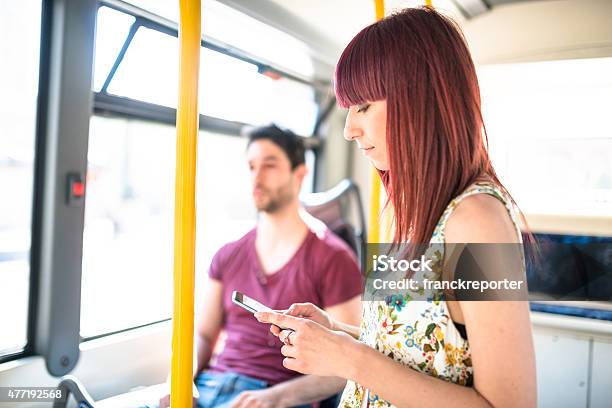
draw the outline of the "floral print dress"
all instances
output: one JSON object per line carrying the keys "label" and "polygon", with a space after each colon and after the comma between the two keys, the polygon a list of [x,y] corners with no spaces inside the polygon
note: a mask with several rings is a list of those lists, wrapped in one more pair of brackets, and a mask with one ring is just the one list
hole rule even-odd
{"label": "floral print dress", "polygon": [[[463,338],[451,318],[446,302],[440,297],[432,296],[430,300],[411,300],[408,292],[404,295],[395,295],[386,297],[385,301],[363,301],[360,341],[389,357],[419,372],[464,386],[471,386],[473,382],[473,372],[469,342]],[[430,273],[425,272],[423,277],[431,280],[440,278],[444,258],[445,226],[448,219],[461,200],[475,194],[489,194],[499,199],[506,207],[514,223],[520,240],[521,236],[512,202],[495,184],[487,182],[476,182],[468,187],[464,192],[450,202],[436,225],[430,243],[439,245],[429,246],[435,253],[426,255],[434,259]],[[342,396],[340,408],[393,407],[393,405],[353,381],[348,381]],[[368,404],[363,404],[367,397]]]}

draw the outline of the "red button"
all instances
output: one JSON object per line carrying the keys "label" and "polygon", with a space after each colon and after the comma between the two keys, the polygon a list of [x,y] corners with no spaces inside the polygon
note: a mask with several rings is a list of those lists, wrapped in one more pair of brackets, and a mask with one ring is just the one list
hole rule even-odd
{"label": "red button", "polygon": [[85,184],[82,182],[74,182],[72,186],[72,192],[73,196],[79,197],[83,197],[85,193]]}

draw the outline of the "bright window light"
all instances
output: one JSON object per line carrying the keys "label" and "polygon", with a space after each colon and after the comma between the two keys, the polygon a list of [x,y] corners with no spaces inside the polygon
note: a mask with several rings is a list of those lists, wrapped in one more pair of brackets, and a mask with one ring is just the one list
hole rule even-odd
{"label": "bright window light", "polygon": [[148,28],[140,27],[126,53],[124,58],[108,88],[108,93],[166,106],[176,107],[178,98],[178,42],[176,38]]}
{"label": "bright window light", "polygon": [[[291,129],[300,135],[311,135],[318,109],[315,100],[314,89],[307,85],[288,79],[273,79],[258,73],[257,66],[209,49],[201,48],[199,108],[201,113],[222,119],[256,125],[266,124],[272,122]],[[136,34],[115,76],[108,89],[109,93],[170,107],[176,107],[178,98],[178,42],[176,38],[153,30],[141,27]]]}
{"label": "bright window light", "polygon": [[[314,72],[313,64],[308,47],[305,43],[284,32],[261,22],[241,12],[214,0],[203,0],[202,5],[202,31],[204,35],[243,51],[265,62],[271,63],[297,74],[310,78]],[[128,2],[173,21],[178,22],[179,16],[178,1],[160,0],[130,0]]]}
{"label": "bright window light", "polygon": [[3,2],[0,14],[0,47],[2,58],[0,65],[0,147],[0,183],[3,193],[0,204],[0,355],[19,351],[26,347],[30,273],[29,255],[31,239],[31,218],[33,190],[35,146],[35,133],[38,89],[41,1]]}
{"label": "bright window light", "polygon": [[309,55],[308,47],[301,41],[284,32],[259,21],[216,1],[204,2],[202,17],[202,25],[204,34],[227,44],[245,51],[263,60],[275,64],[306,77],[312,77],[314,72],[312,60]]}
{"label": "bright window light", "polygon": [[[83,251],[81,335],[86,338],[170,318],[172,312],[173,240],[176,130],[174,126],[128,119],[93,116],[90,125]],[[197,208],[196,269],[196,282],[200,286],[214,254],[222,245],[239,238],[256,225],[256,214],[251,195],[252,187],[246,156],[247,138],[199,131],[196,197]],[[313,166],[312,152],[309,152],[308,166]],[[10,263],[0,263],[0,267],[13,267]],[[310,184],[304,190],[310,192]]]}
{"label": "bright window light", "polygon": [[492,158],[500,176],[526,213],[573,215],[612,216],[612,118],[609,113],[612,102],[612,58],[600,58],[486,66],[478,69],[483,103],[483,112],[488,133]]}
{"label": "bright window light", "polygon": [[95,50],[94,77],[94,91],[100,91],[121,49],[126,39],[130,28],[135,19],[131,16],[112,9],[107,7],[100,7],[98,11]]}

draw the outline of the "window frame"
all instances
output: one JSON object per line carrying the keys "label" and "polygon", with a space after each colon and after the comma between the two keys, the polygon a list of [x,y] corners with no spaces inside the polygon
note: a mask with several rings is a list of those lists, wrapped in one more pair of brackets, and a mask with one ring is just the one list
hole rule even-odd
{"label": "window frame", "polygon": [[[101,7],[108,7],[117,11],[125,13],[135,18],[127,34],[123,44],[99,92],[92,91],[93,95],[93,108],[92,115],[106,117],[129,118],[172,125],[176,124],[176,108],[165,106],[108,93],[108,88],[139,28],[144,27],[178,38],[178,25],[172,21],[156,15],[131,4],[109,0],[101,0],[98,4],[97,11]],[[319,107],[315,121],[313,134],[309,136],[299,135],[304,141],[307,150],[311,150],[314,155],[314,162],[312,190],[316,191],[318,185],[320,169],[319,160],[324,143],[320,133],[322,124],[328,117],[335,105],[335,98],[328,98],[322,101],[324,95],[328,93],[329,83],[313,81],[288,72],[280,68],[263,62],[239,50],[203,37],[200,46],[258,66],[258,72],[271,72],[291,80],[311,86],[315,92],[315,100]],[[223,119],[199,113],[199,130],[205,130],[233,137],[245,137],[242,130],[252,124]],[[89,337],[80,337],[82,342],[88,341],[169,320],[163,319],[158,321],[118,330]],[[325,106],[321,108],[324,102]]]}
{"label": "window frame", "polygon": [[[88,95],[91,105],[77,106],[79,112],[88,111],[85,119],[88,124],[92,115],[130,118],[175,125],[176,109],[108,94],[107,89],[138,28],[144,26],[178,38],[178,24],[126,3],[114,0],[41,0],[38,98],[36,108],[35,147],[32,209],[29,290],[26,345],[18,351],[0,355],[0,364],[25,357],[41,355],[45,360],[49,371],[56,375],[71,371],[78,358],[78,345],[83,341],[96,339],[159,323],[155,321],[146,324],[101,334],[85,339],[80,336],[81,268],[82,260],[84,217],[84,207],[79,208],[80,215],[71,221],[56,215],[66,207],[64,200],[66,186],[64,178],[67,164],[54,159],[59,144],[66,146],[71,140],[80,139],[77,145],[68,149],[80,164],[73,170],[86,174],[89,130],[67,132],[52,137],[52,133],[73,123],[62,122],[61,111],[68,104],[78,105],[69,98],[80,100]],[[312,190],[316,191],[319,184],[320,156],[324,146],[324,139],[321,134],[321,126],[335,106],[335,99],[329,96],[329,82],[306,79],[270,64],[259,61],[246,53],[210,39],[202,38],[202,46],[256,65],[260,72],[271,72],[313,87],[315,91],[315,100],[319,107],[312,135],[302,136],[308,149],[314,153],[315,161]],[[93,51],[97,10],[104,6],[132,15],[136,18],[100,92],[93,92]],[[62,312],[76,300],[78,307],[67,320],[70,330],[66,335],[73,353],[68,364],[59,364],[57,343],[59,328],[54,328]],[[244,137],[241,130],[249,124],[225,120],[200,114],[199,128],[234,137]],[[78,70],[79,80],[88,76],[90,83],[86,93],[82,87],[62,81],[57,87],[50,83],[60,81],[69,69]],[[53,235],[71,233],[70,241],[76,250],[68,256],[60,251]],[[77,276],[78,293],[71,292],[63,284],[69,281]],[[59,284],[50,285],[50,278],[55,279],[64,267],[70,270],[69,274],[61,274]],[[83,44],[69,51],[67,45],[77,41]],[[83,24],[83,16],[94,19],[92,24]],[[83,54],[87,57],[91,54],[91,64],[84,63]],[[52,314],[49,310],[51,304],[60,308]],[[76,330],[76,342],[71,334]],[[84,35],[68,35],[77,32]],[[62,297],[69,299],[62,303]]]}

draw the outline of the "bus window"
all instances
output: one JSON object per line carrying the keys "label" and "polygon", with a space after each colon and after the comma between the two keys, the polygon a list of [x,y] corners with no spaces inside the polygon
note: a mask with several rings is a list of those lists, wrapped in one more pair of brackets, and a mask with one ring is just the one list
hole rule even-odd
{"label": "bus window", "polygon": [[130,29],[135,20],[132,16],[120,12],[107,7],[99,7],[97,18],[97,28],[95,44],[94,79],[93,89],[97,92],[101,90],[108,75],[115,61],[118,52],[122,47]]}
{"label": "bus window", "polygon": [[[201,49],[199,108],[202,114],[232,121],[253,124],[263,124],[275,122],[281,126],[289,128],[299,134],[310,135],[313,129],[317,108],[314,98],[314,88],[282,77],[274,79],[259,73],[256,65],[207,49]],[[174,62],[178,53],[178,42],[176,38],[142,26],[137,32],[121,64],[108,89],[109,93],[160,105],[176,107],[177,97],[176,79],[178,75],[178,67]]]}
{"label": "bus window", "polygon": [[479,69],[485,121],[491,142],[494,164],[526,214],[549,214],[587,216],[609,216],[612,203],[612,125],[608,111],[612,105],[612,58],[597,58],[593,59],[566,60],[486,66]]}
{"label": "bus window", "polygon": [[[312,61],[305,45],[293,37],[216,2],[205,3],[210,9],[203,26],[205,37],[213,39],[214,45],[209,44],[201,50],[199,106],[201,114],[226,120],[253,125],[261,125],[274,122],[301,135],[312,135],[318,110],[315,87],[307,82],[312,78]],[[98,11],[94,83],[93,88],[96,92],[111,94],[167,107],[175,108],[177,103],[177,89],[178,67],[175,62],[178,55],[178,41],[176,37],[160,31],[127,14],[102,5]],[[165,16],[174,17],[174,7],[164,7],[156,11]],[[239,52],[245,59],[240,59],[220,51],[228,47]],[[274,66],[287,70],[287,76],[277,73]],[[127,46],[124,54],[120,54],[125,42]],[[116,71],[110,69],[117,59]],[[261,46],[274,42],[275,47]]]}
{"label": "bus window", "polygon": [[22,350],[26,346],[30,272],[29,255],[31,240],[31,221],[34,168],[40,36],[41,3],[34,1],[5,3],[0,14],[0,49],[3,57],[0,66],[0,148],[0,184],[2,191],[0,202],[0,325],[2,332],[0,339],[0,356]]}
{"label": "bus window", "polygon": [[[87,194],[83,248],[81,337],[89,338],[170,318],[172,311],[172,282],[175,152],[176,129],[172,126],[129,119],[94,116],[91,120],[88,159]],[[197,188],[196,192],[197,212],[197,282],[201,281],[214,254],[223,244],[238,238],[255,224],[255,211],[251,201],[251,187],[245,153],[247,140],[241,137],[216,134],[208,131],[201,131],[199,135]],[[307,163],[311,174],[315,156],[309,150]],[[312,191],[312,181],[305,180],[305,192]]]}
{"label": "bus window", "polygon": [[[311,51],[305,43],[284,32],[251,17],[218,1],[210,0],[202,2],[202,33],[206,37],[241,50],[265,62],[272,63],[289,71],[307,78],[312,78],[314,73],[313,61],[310,57]],[[172,21],[178,22],[179,14],[178,2],[163,0],[129,0],[128,2]],[[274,48],[268,45],[274,43]]]}

